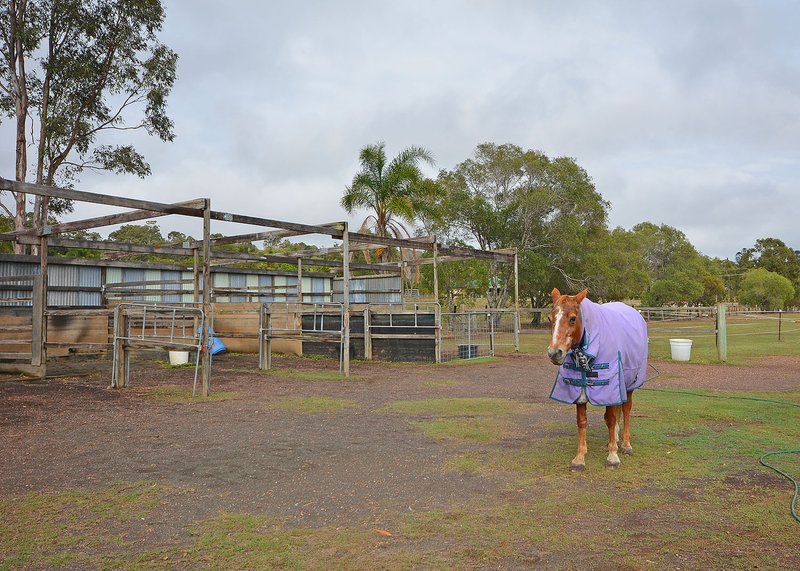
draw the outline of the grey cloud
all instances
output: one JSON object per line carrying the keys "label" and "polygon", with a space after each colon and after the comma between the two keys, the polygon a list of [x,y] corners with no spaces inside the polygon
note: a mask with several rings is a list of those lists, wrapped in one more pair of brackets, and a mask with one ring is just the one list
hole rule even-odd
{"label": "grey cloud", "polygon": [[[800,19],[800,8],[791,3],[714,0],[663,3],[616,1],[599,3],[453,0],[445,2],[273,2],[243,1],[224,11],[216,1],[183,2],[166,0],[167,16],[163,40],[180,54],[179,78],[169,104],[178,137],[172,145],[137,136],[137,144],[154,169],[149,181],[126,177],[85,175],[81,188],[167,200],[210,195],[219,209],[247,210],[267,217],[312,222],[345,217],[337,202],[356,168],[359,147],[384,140],[390,153],[412,144],[426,146],[436,155],[438,168],[452,168],[484,141],[506,142],[574,158],[591,174],[600,192],[612,203],[611,222],[628,227],[647,219],[681,228],[702,252],[727,258],[759,237],[773,235],[800,248],[800,237],[791,224],[768,216],[761,202],[778,199],[786,212],[800,208],[794,188],[800,157],[800,109],[795,102],[800,86],[800,43],[793,25]],[[0,155],[0,168],[6,177],[13,171],[13,152]],[[0,128],[7,150],[14,144],[7,121]]]}

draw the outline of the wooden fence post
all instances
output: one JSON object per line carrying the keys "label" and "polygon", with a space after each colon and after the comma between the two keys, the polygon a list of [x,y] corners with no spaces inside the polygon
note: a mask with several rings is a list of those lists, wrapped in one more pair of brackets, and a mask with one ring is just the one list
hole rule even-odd
{"label": "wooden fence post", "polygon": [[200,337],[202,350],[201,357],[201,396],[208,397],[211,387],[211,350],[209,342],[211,338],[210,334],[212,307],[211,302],[212,276],[211,271],[210,222],[211,204],[209,199],[204,199],[203,218],[203,239],[202,250],[203,261],[202,274],[203,278],[202,297],[202,308],[204,315],[203,324]]}
{"label": "wooden fence post", "polygon": [[349,231],[348,224],[346,221],[343,225],[342,247],[343,269],[343,341],[342,369],[344,377],[349,377],[350,373],[350,286],[349,243]]}
{"label": "wooden fence post", "polygon": [[369,308],[369,304],[363,311],[364,345],[364,360],[373,360],[371,329],[371,316]]}
{"label": "wooden fence post", "polygon": [[127,351],[125,339],[127,329],[126,318],[123,305],[118,305],[114,311],[114,342],[113,353],[114,359],[112,373],[112,388],[125,388],[127,385]]}
{"label": "wooden fence post", "polygon": [[716,336],[718,356],[720,361],[727,361],[727,340],[726,317],[726,305],[723,303],[717,305],[717,338]]}

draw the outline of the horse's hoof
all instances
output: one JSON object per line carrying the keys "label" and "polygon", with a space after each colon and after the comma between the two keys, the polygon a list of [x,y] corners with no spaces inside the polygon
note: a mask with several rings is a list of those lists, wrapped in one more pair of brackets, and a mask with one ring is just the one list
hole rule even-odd
{"label": "horse's hoof", "polygon": [[585,464],[571,464],[570,467],[570,471],[573,472],[581,472],[585,470]]}
{"label": "horse's hoof", "polygon": [[632,455],[633,453],[633,448],[631,447],[623,447],[620,449],[621,453],[628,455]]}
{"label": "horse's hoof", "polygon": [[619,461],[615,462],[608,461],[607,460],[606,465],[609,469],[615,470],[619,468],[620,467],[620,463]]}

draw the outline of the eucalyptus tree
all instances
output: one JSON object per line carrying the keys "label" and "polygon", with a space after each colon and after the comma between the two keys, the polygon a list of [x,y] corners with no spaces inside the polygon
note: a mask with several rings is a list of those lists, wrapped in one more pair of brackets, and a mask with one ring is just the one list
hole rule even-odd
{"label": "eucalyptus tree", "polygon": [[[34,171],[36,184],[71,186],[84,170],[128,173],[143,177],[150,174],[150,166],[132,144],[112,144],[100,141],[102,133],[142,130],[165,141],[174,140],[173,124],[166,113],[166,102],[176,77],[177,55],[157,39],[166,15],[161,0],[0,0],[0,47],[4,64],[0,78],[0,108],[17,121],[17,180],[26,181],[30,167],[25,151],[30,145],[36,148]],[[34,211],[34,225],[47,221],[50,206],[47,200],[37,201]],[[16,226],[21,228],[25,215],[25,197],[17,196]],[[70,211],[71,205],[64,201],[53,201],[52,212]]]}
{"label": "eucalyptus tree", "polygon": [[714,280],[706,257],[699,253],[681,230],[665,224],[657,225],[651,222],[643,222],[633,227],[631,231],[636,249],[647,265],[650,278],[650,286],[643,296],[643,302],[647,305],[655,306],[675,302],[699,303],[718,289],[719,284]]}
{"label": "eucalyptus tree", "polygon": [[641,247],[641,242],[632,231],[617,227],[611,231],[602,233],[586,245],[584,262],[587,284],[594,298],[606,301],[640,299],[650,287],[650,276],[647,262],[644,257]]}
{"label": "eucalyptus tree", "polygon": [[[442,210],[450,239],[473,243],[482,249],[516,248],[520,251],[521,290],[534,301],[541,298],[541,293],[555,286],[573,290],[586,284],[582,277],[587,243],[606,228],[608,204],[596,190],[590,176],[570,157],[550,158],[540,151],[524,150],[518,145],[485,143],[477,147],[472,157],[457,165],[454,169],[441,171],[437,180],[444,190]],[[496,287],[490,288],[489,301],[494,306],[503,306],[508,299],[511,280],[511,267],[495,267],[493,273]]]}
{"label": "eucalyptus tree", "polygon": [[762,268],[754,268],[747,270],[742,279],[739,294],[739,301],[745,304],[758,307],[764,310],[777,310],[782,309],[795,297],[795,289],[790,279],[772,271]]}
{"label": "eucalyptus tree", "polygon": [[740,271],[744,271],[755,268],[762,268],[779,274],[792,282],[796,296],[793,301],[794,306],[800,304],[800,253],[779,239],[773,238],[762,238],[755,241],[754,247],[742,249],[736,256],[736,261]]}

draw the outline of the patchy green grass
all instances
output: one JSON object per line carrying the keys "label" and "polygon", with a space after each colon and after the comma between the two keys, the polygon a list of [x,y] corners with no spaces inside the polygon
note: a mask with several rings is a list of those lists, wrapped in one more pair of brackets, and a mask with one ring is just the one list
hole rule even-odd
{"label": "patchy green grass", "polygon": [[474,417],[472,418],[446,418],[431,420],[411,421],[412,425],[419,429],[428,437],[436,439],[445,439],[459,441],[485,443],[508,437],[514,432],[508,422],[492,418]]}
{"label": "patchy green grass", "polygon": [[64,566],[78,568],[95,568],[107,550],[128,549],[151,513],[162,504],[166,489],[151,482],[139,482],[131,484],[115,484],[99,490],[70,490],[53,493],[32,493],[0,500],[0,569],[38,568]]}
{"label": "patchy green grass", "polygon": [[508,418],[512,416],[531,412],[535,406],[508,399],[486,398],[443,398],[414,401],[399,401],[386,405],[383,410],[425,418],[408,421],[411,425],[420,430],[429,438],[470,443],[488,443],[512,436],[516,433],[514,424]]}
{"label": "patchy green grass", "polygon": [[[504,500],[467,503],[457,508],[399,514],[384,526],[391,535],[384,535],[368,524],[296,528],[269,516],[227,512],[194,523],[185,533],[156,544],[133,541],[124,534],[118,542],[104,530],[151,514],[135,509],[112,520],[96,520],[68,530],[46,527],[34,533],[40,540],[21,557],[15,552],[0,565],[4,569],[57,566],[118,569],[162,569],[185,568],[236,569],[498,568],[540,566],[546,568],[592,568],[599,557],[610,558],[618,568],[659,569],[676,567],[719,569],[793,569],[800,538],[781,522],[776,491],[766,490],[753,505],[752,490],[686,487],[679,503],[669,491],[648,488],[631,492],[608,486],[590,488],[583,477],[562,476],[569,486],[543,481],[535,493],[521,492]],[[79,520],[80,505],[60,503],[57,517]],[[594,550],[576,550],[574,540],[589,535],[596,541]]]}
{"label": "patchy green grass", "polygon": [[189,403],[194,404],[230,400],[235,398],[239,395],[233,391],[211,391],[207,397],[203,397],[199,395],[192,397],[192,390],[188,388],[172,387],[161,387],[157,388],[144,390],[142,394],[148,398],[159,401],[173,403]]}
{"label": "patchy green grass", "polygon": [[[800,440],[800,408],[755,400],[721,399],[668,392],[642,391],[636,393],[633,423],[634,456],[623,456],[619,470],[605,469],[606,430],[600,408],[590,408],[586,472],[572,474],[567,467],[577,445],[572,407],[564,407],[563,421],[550,415],[535,419],[537,438],[504,440],[504,436],[530,427],[531,417],[553,408],[505,399],[435,399],[393,402],[382,411],[409,416],[408,420],[430,437],[462,443],[445,467],[485,484],[485,492],[474,491],[452,507],[417,511],[388,510],[368,521],[340,521],[335,526],[299,527],[264,514],[226,513],[196,521],[170,538],[147,533],[148,522],[168,516],[173,494],[186,494],[149,483],[120,484],[93,491],[29,494],[0,500],[0,569],[57,568],[160,569],[189,568],[232,569],[374,569],[595,568],[602,560],[620,569],[800,569],[800,535],[790,514],[791,484],[756,463],[764,451],[795,448]],[[282,399],[287,411],[318,412],[356,406],[355,402],[321,397]],[[746,393],[742,396],[800,403],[800,391]],[[800,454],[769,458],[790,474],[800,477]],[[591,549],[576,549],[576,542],[591,542]],[[376,533],[376,527],[390,531],[391,535]],[[711,391],[692,391],[724,396]]]}
{"label": "patchy green grass", "polygon": [[[568,564],[558,558],[552,567],[582,567],[580,554],[570,559],[559,539],[592,536],[604,547],[601,552],[614,554],[615,565],[629,568],[795,569],[800,561],[800,537],[789,512],[792,484],[758,465],[758,457],[766,451],[796,448],[800,437],[800,409],[756,400],[713,399],[705,397],[652,392],[637,393],[633,431],[634,456],[623,456],[620,470],[605,469],[606,430],[598,410],[591,410],[586,472],[571,475],[567,467],[577,445],[573,420],[546,423],[542,437],[514,449],[492,446],[473,448],[450,459],[445,468],[494,479],[520,498],[512,503],[516,510],[528,505],[530,522],[514,521],[515,509],[503,508],[503,518],[512,530],[524,525],[527,533],[538,529],[544,543],[567,558]],[[429,514],[430,520],[420,519],[422,527],[445,535],[465,530],[473,543],[490,545],[494,519],[484,506],[457,513]],[[786,472],[800,477],[800,454],[771,457]],[[744,396],[798,402],[800,392],[785,393],[753,393]],[[606,530],[614,529],[613,535],[606,544]],[[550,532],[551,525],[560,530],[557,535]],[[491,550],[483,553],[481,560],[490,557]],[[500,556],[502,549],[494,549],[495,556]]]}
{"label": "patchy green grass", "polygon": [[410,401],[396,401],[385,406],[383,410],[412,415],[459,416],[487,416],[516,414],[530,412],[535,406],[508,399],[496,398],[441,398]]}
{"label": "patchy green grass", "polygon": [[196,367],[194,358],[191,354],[188,362],[176,365],[172,365],[169,361],[159,361],[158,364],[162,367],[168,369],[178,369],[189,368],[193,369]]}
{"label": "patchy green grass", "polygon": [[312,413],[332,412],[357,407],[358,405],[355,401],[344,399],[336,399],[328,397],[314,396],[299,396],[297,397],[287,397],[277,400],[271,404],[272,408],[291,412]]}
{"label": "patchy green grass", "polygon": [[197,538],[191,548],[191,555],[188,562],[199,564],[206,562],[210,563],[211,568],[224,569],[260,569],[294,567],[299,564],[298,549],[305,543],[301,533],[282,530],[274,525],[270,518],[245,514],[227,513],[202,521],[189,533]]}
{"label": "patchy green grass", "polygon": [[268,370],[250,369],[230,369],[231,372],[237,372],[256,373],[272,377],[282,380],[315,381],[362,381],[366,378],[362,375],[352,374],[348,377],[344,377],[342,373],[337,372],[323,371],[308,371],[288,369],[272,369]]}
{"label": "patchy green grass", "polygon": [[460,366],[464,366],[499,362],[503,359],[499,357],[476,357],[478,358],[466,359],[454,359],[450,361],[445,361],[436,365],[437,367],[446,366],[444,367]]}
{"label": "patchy green grass", "polygon": [[[632,426],[633,457],[621,456],[623,466],[617,471],[605,470],[607,432],[599,408],[590,410],[589,419],[587,469],[585,477],[595,483],[612,482],[629,490],[651,485],[661,489],[673,489],[688,481],[715,481],[728,476],[733,477],[757,463],[758,457],[766,451],[796,448],[800,438],[800,409],[757,400],[725,399],[641,390],[637,395]],[[576,448],[576,431],[573,420],[565,417],[564,422],[544,422],[541,436],[516,449],[484,448],[460,454],[449,461],[446,468],[481,474],[487,477],[517,475],[521,486],[535,485],[542,479],[561,479]],[[741,395],[746,397],[781,399],[794,403],[800,399],[800,392],[787,393],[760,393]]]}
{"label": "patchy green grass", "polygon": [[[452,508],[384,514],[380,524],[353,522],[321,527],[297,527],[263,514],[225,513],[195,522],[182,534],[169,538],[141,540],[148,520],[160,517],[159,507],[169,503],[169,492],[152,484],[118,485],[94,492],[70,491],[57,494],[30,494],[0,502],[0,537],[1,569],[66,567],[77,568],[142,569],[204,568],[217,569],[530,568],[594,568],[601,557],[624,569],[706,568],[711,569],[796,569],[800,560],[800,537],[789,514],[790,487],[756,465],[755,451],[794,444],[800,436],[798,411],[753,401],[716,400],[654,392],[638,394],[634,433],[636,452],[616,472],[604,468],[605,429],[597,409],[590,413],[589,453],[586,472],[572,475],[566,468],[576,443],[572,421],[545,421],[543,437],[511,450],[494,441],[458,432],[464,417],[445,415],[431,421],[417,420],[425,431],[436,424],[437,437],[462,439],[470,443],[470,453],[456,456],[448,467],[503,481],[499,494],[489,491]],[[494,412],[470,417],[479,429],[503,429],[504,423],[523,422],[511,401],[491,407]],[[445,403],[438,399],[426,411],[474,410],[473,403]],[[774,459],[784,470],[798,474],[800,458],[789,456]],[[593,549],[575,550],[575,540],[591,537]],[[376,533],[377,524],[392,535]],[[793,401],[800,397],[797,392],[787,395]]]}

